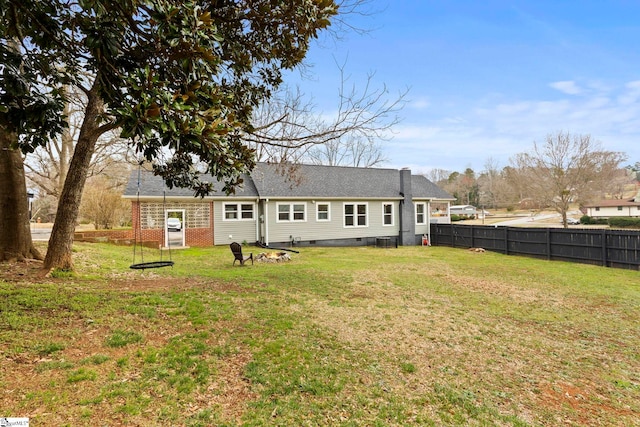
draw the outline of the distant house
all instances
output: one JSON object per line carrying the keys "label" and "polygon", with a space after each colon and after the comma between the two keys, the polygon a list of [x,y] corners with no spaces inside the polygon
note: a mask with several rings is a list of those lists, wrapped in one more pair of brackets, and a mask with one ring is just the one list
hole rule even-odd
{"label": "distant house", "polygon": [[470,218],[475,218],[478,213],[476,207],[471,205],[452,205],[449,210],[451,215],[466,216]]}
{"label": "distant house", "polygon": [[615,217],[640,217],[640,193],[633,198],[629,199],[614,199],[602,200],[591,204],[583,205],[582,208],[589,217],[604,217],[608,218]]}
{"label": "distant house", "polygon": [[294,177],[281,173],[277,165],[259,163],[251,174],[243,177],[244,183],[233,195],[227,195],[219,191],[223,185],[211,178],[216,192],[202,199],[194,198],[191,190],[179,189],[164,190],[162,179],[147,171],[133,172],[123,197],[132,201],[133,229],[140,229],[143,237],[164,242],[169,238],[164,226],[168,217],[179,218],[182,223],[181,232],[181,246],[200,246],[229,244],[234,241],[252,243],[257,241],[269,245],[282,245],[294,243],[298,245],[341,246],[365,245],[378,238],[390,238],[402,245],[414,245],[420,242],[422,235],[430,233],[430,222],[451,222],[448,215],[431,215],[432,211],[446,212],[450,203],[454,198],[421,175],[412,175],[410,170],[304,165],[295,165]]}

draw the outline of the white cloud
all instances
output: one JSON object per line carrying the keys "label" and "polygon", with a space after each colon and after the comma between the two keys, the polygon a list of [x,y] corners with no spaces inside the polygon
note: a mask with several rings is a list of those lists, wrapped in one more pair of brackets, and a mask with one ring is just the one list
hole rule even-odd
{"label": "white cloud", "polygon": [[640,81],[630,81],[625,86],[628,90],[617,98],[619,102],[624,105],[628,105],[636,103],[640,97]]}
{"label": "white cloud", "polygon": [[420,98],[418,99],[409,101],[408,106],[409,104],[409,107],[414,109],[421,110],[431,107],[431,103],[428,99],[424,98]]}
{"label": "white cloud", "polygon": [[630,89],[635,90],[640,90],[640,80],[635,80],[637,81],[632,81],[627,83],[625,86]]}
{"label": "white cloud", "polygon": [[573,95],[578,95],[582,93],[582,89],[573,81],[556,81],[558,82],[553,82],[548,85],[557,90],[566,94]]}
{"label": "white cloud", "polygon": [[611,100],[609,97],[605,96],[596,96],[596,97],[589,99],[587,99],[585,104],[583,105],[589,109],[598,109],[603,108],[611,104]]}
{"label": "white cloud", "polygon": [[[531,98],[498,103],[487,99],[468,104],[462,109],[451,108],[441,112],[434,111],[427,116],[422,112],[409,117],[397,128],[393,140],[384,145],[391,164],[405,166],[409,165],[415,170],[438,168],[449,170],[462,170],[469,165],[476,170],[481,170],[489,156],[505,166],[513,155],[528,150],[534,141],[542,141],[547,135],[562,131],[577,134],[588,134],[602,143],[603,149],[624,152],[629,156],[629,162],[640,161],[640,80],[613,86],[600,85],[597,91],[592,86],[580,97],[566,96],[553,101]],[[439,103],[434,99],[434,106]]]}

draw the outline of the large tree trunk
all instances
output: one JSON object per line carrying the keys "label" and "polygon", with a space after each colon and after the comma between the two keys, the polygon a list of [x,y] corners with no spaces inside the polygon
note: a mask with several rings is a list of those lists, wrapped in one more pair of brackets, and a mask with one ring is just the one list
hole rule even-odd
{"label": "large tree trunk", "polygon": [[[73,153],[74,143],[73,135],[71,133],[69,117],[74,113],[71,107],[71,100],[67,100],[64,107],[63,114],[67,116],[67,122],[70,126],[64,129],[61,135],[61,142],[59,154],[58,168],[58,181],[56,184],[56,195],[61,194],[68,171],[69,167],[69,163]],[[67,85],[64,90],[67,97],[71,96],[71,91]]]}
{"label": "large tree trunk", "polygon": [[26,185],[22,155],[19,150],[11,148],[12,143],[16,141],[17,137],[15,133],[9,132],[4,128],[0,126],[0,261],[36,259],[42,261],[42,256],[33,245],[30,227],[29,209]]}
{"label": "large tree trunk", "polygon": [[78,216],[83,191],[87,176],[90,163],[98,138],[105,131],[99,127],[99,116],[104,110],[104,104],[98,93],[98,78],[95,79],[92,89],[87,93],[87,104],[84,118],[74,152],[59,200],[56,216],[50,239],[47,253],[44,261],[43,270],[47,275],[52,269],[73,270],[72,253],[72,248],[76,223]]}

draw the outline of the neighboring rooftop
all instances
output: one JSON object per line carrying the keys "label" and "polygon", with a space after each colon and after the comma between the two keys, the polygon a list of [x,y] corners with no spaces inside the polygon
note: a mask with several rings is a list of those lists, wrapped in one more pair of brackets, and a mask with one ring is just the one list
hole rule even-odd
{"label": "neighboring rooftop", "polygon": [[608,207],[629,206],[640,206],[640,200],[636,201],[633,199],[607,199],[592,203],[586,204],[585,203],[584,207]]}

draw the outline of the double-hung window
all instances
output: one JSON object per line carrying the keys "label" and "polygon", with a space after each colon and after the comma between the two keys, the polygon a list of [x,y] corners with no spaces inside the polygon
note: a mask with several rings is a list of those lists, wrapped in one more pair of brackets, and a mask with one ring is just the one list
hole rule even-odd
{"label": "double-hung window", "polygon": [[393,204],[389,203],[383,203],[382,207],[383,211],[382,213],[383,215],[383,226],[392,226],[394,225],[393,214]]}
{"label": "double-hung window", "polygon": [[426,203],[416,203],[415,206],[415,213],[416,225],[425,225],[426,223]]}
{"label": "double-hung window", "polygon": [[224,221],[245,220],[254,220],[254,204],[250,203],[224,203]]}
{"label": "double-hung window", "polygon": [[280,203],[276,205],[278,214],[277,221],[279,222],[306,221],[306,204],[302,203]]}
{"label": "double-hung window", "polygon": [[344,227],[368,227],[367,212],[367,207],[368,207],[366,203],[344,203]]}
{"label": "double-hung window", "polygon": [[328,203],[317,203],[316,206],[316,220],[320,222],[321,221],[330,221],[330,204]]}

